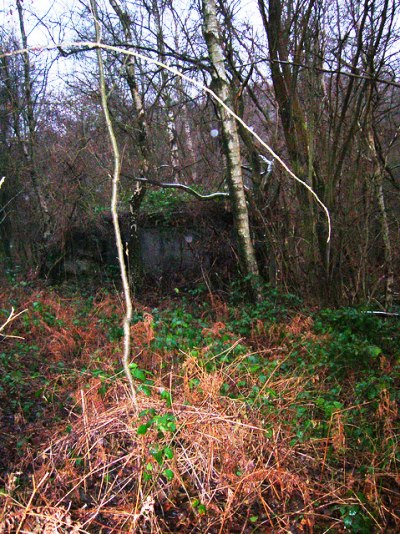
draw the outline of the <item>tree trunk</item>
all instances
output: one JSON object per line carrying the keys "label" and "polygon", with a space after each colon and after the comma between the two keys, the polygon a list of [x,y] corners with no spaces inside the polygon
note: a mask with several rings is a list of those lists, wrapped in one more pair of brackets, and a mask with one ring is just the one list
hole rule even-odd
{"label": "tree trunk", "polygon": [[[33,190],[36,197],[40,215],[40,240],[39,247],[38,268],[41,272],[45,267],[47,251],[47,245],[50,237],[51,229],[51,218],[45,194],[38,180],[36,165],[36,123],[34,107],[34,101],[32,89],[33,85],[31,74],[31,65],[28,52],[23,53],[24,69],[24,81],[23,81],[25,104],[25,116],[26,128],[28,133],[27,138],[19,138],[21,143],[24,156],[28,166]],[[25,51],[28,47],[28,42],[25,27],[23,9],[21,0],[16,0],[22,44]]]}
{"label": "tree trunk", "polygon": [[[132,194],[129,201],[130,207],[129,234],[128,241],[125,247],[125,251],[129,268],[130,285],[134,290],[138,288],[143,276],[143,269],[141,260],[140,243],[138,231],[138,222],[141,204],[145,194],[145,183],[134,180]],[[135,141],[139,149],[140,154],[139,169],[141,176],[148,177],[150,168],[149,159],[149,149],[148,130],[145,115],[145,109],[138,88],[136,77],[136,70],[135,61],[132,56],[128,56],[126,61],[125,72],[127,81],[131,96],[137,123],[137,132]],[[133,38],[131,28],[131,22],[129,14],[123,8],[118,0],[110,0],[110,3],[120,22],[123,30],[125,39],[128,44],[133,44]]]}
{"label": "tree trunk", "polygon": [[[171,89],[169,86],[170,81],[169,79],[167,69],[161,69],[162,94],[161,98],[164,103],[167,123],[167,132],[170,151],[171,181],[176,183],[179,181],[180,167],[178,140],[176,125],[172,104]],[[166,62],[164,36],[162,21],[162,14],[157,0],[153,0],[150,11],[155,20],[157,42],[158,58],[160,62]]]}
{"label": "tree trunk", "polygon": [[[4,181],[1,173],[0,175],[0,263],[2,263],[5,270],[11,269],[13,264],[11,250],[11,239],[12,227],[8,211],[7,205],[11,198],[7,191],[9,183],[7,185],[5,178]],[[0,152],[0,172],[5,169],[5,164],[3,168],[3,158]],[[1,144],[0,146],[0,150],[2,150]]]}
{"label": "tree trunk", "polygon": [[[268,41],[271,73],[274,91],[289,157],[295,174],[315,190],[321,200],[326,203],[327,191],[327,184],[322,177],[321,170],[313,152],[314,137],[315,133],[310,126],[312,119],[306,116],[306,110],[299,95],[298,78],[298,72],[295,66],[290,65],[289,47],[290,39],[288,22],[284,21],[284,3],[280,0],[269,0],[267,8],[265,0],[258,0],[259,8]],[[323,218],[316,208],[312,198],[305,188],[296,184],[296,194],[299,202],[304,236],[310,244],[305,251],[306,260],[315,285],[322,298],[328,300],[332,295],[331,286],[330,243],[326,244],[325,229]],[[295,59],[304,46],[304,33],[309,24],[315,2],[311,0],[304,7],[301,35],[298,42],[292,43]],[[310,47],[312,43],[308,42],[306,46]],[[312,53],[311,58],[318,54]],[[328,203],[328,209],[333,208]]]}
{"label": "tree trunk", "polygon": [[[261,298],[259,286],[260,276],[251,237],[248,210],[243,183],[242,166],[239,137],[235,119],[227,112],[223,106],[218,106],[221,117],[224,149],[227,161],[228,173],[228,184],[233,211],[242,271],[249,280],[253,297],[257,299]],[[202,4],[204,27],[204,34],[212,67],[212,78],[213,88],[218,97],[228,106],[232,109],[232,102],[229,84],[224,63],[224,57],[219,34],[215,0],[203,0]]]}
{"label": "tree trunk", "polygon": [[387,311],[390,310],[393,304],[393,289],[394,281],[393,258],[389,226],[387,213],[383,185],[383,180],[384,170],[379,160],[371,121],[367,128],[367,139],[373,161],[373,183],[375,195],[378,206],[378,213],[379,223],[381,228],[385,262],[385,307]]}

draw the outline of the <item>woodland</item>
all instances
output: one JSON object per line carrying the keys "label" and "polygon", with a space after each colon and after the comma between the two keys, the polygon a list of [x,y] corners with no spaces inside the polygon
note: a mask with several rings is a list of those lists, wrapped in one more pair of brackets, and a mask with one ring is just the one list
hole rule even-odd
{"label": "woodland", "polygon": [[0,533],[259,533],[400,532],[399,412],[400,390],[400,218],[400,5],[394,0],[10,0],[0,5]]}

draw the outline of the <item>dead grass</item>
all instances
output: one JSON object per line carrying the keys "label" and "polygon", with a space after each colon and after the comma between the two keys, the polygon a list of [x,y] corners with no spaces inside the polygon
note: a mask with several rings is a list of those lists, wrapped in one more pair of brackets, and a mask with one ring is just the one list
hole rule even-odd
{"label": "dead grass", "polygon": [[[399,481],[395,472],[382,469],[378,458],[370,457],[373,470],[362,479],[354,471],[345,437],[343,409],[332,413],[327,438],[294,444],[292,418],[300,393],[309,386],[310,377],[283,377],[277,371],[289,356],[288,346],[279,347],[283,332],[277,327],[269,331],[261,321],[254,325],[251,341],[279,363],[261,387],[257,398],[236,400],[220,394],[222,385],[246,380],[249,392],[256,378],[239,367],[246,354],[212,372],[207,372],[197,359],[187,354],[178,370],[159,374],[149,396],[138,394],[140,412],[173,416],[177,428],[171,432],[161,432],[154,423],[143,436],[136,431],[148,416],[138,417],[123,380],[110,378],[107,391],[101,390],[104,380],[93,376],[73,385],[68,418],[42,433],[43,444],[30,449],[8,475],[0,496],[0,534],[25,533],[197,532],[202,533],[261,532],[344,532],[344,523],[338,508],[357,506],[370,518],[373,532],[396,532],[400,524],[396,509],[400,499],[396,487]],[[120,306],[115,298],[99,297],[89,315],[87,329],[75,324],[66,304],[59,297],[41,294],[41,301],[59,322],[51,328],[39,313],[26,336],[42,340],[41,350],[55,361],[70,361],[78,357],[87,362],[93,354],[101,354],[106,367],[115,347],[95,325],[99,314],[111,316]],[[393,444],[393,456],[398,445],[395,428],[397,407],[383,390],[376,415],[383,419],[384,439]],[[146,311],[144,319],[132,328],[137,349],[144,359],[154,358],[149,346],[154,336],[152,316]],[[299,316],[282,329],[294,335],[311,336],[311,321]],[[276,392],[272,411],[266,412],[256,402],[268,389]],[[226,325],[219,320],[205,332],[218,338]],[[164,456],[160,466],[153,451],[173,450],[173,457]],[[170,407],[160,393],[167,386],[173,396]],[[336,453],[339,463],[327,462],[330,449]],[[24,303],[29,308],[37,296]],[[368,502],[357,497],[361,490]],[[173,472],[173,478],[166,475],[166,470]]]}
{"label": "dead grass", "polygon": [[[169,409],[157,393],[157,386],[150,397],[138,396],[141,410],[153,409],[159,414],[172,413],[176,420],[176,432],[161,436],[153,427],[143,436],[137,434],[139,422],[121,381],[115,383],[104,400],[98,394],[96,381],[89,390],[76,392],[76,404],[69,433],[61,429],[33,461],[23,461],[19,469],[24,472],[31,470],[31,491],[15,500],[8,497],[3,502],[3,532],[13,532],[9,525],[18,520],[24,529],[33,522],[51,524],[58,520],[62,532],[108,531],[163,532],[234,532],[239,526],[251,525],[250,517],[264,527],[282,529],[312,527],[312,499],[303,467],[293,468],[294,459],[282,426],[278,422],[272,436],[267,436],[262,423],[254,414],[248,414],[242,402],[219,396],[219,389],[225,378],[221,373],[208,374],[189,358],[184,367],[183,385]],[[155,446],[172,448],[175,456],[159,466],[150,453]],[[166,467],[173,471],[175,477],[170,481],[162,474]],[[152,465],[152,479],[146,481],[143,473]],[[195,392],[188,385],[193,377],[199,380]],[[299,510],[306,510],[307,519],[296,515]]]}
{"label": "dead grass", "polygon": [[[249,412],[243,403],[219,395],[219,389],[226,377],[220,372],[208,374],[192,358],[188,358],[183,369],[183,377],[172,377],[174,382],[183,378],[182,388],[177,388],[172,406],[168,408],[158,393],[159,385],[154,387],[151,397],[139,395],[140,410],[154,409],[159,416],[171,412],[176,419],[176,432],[162,436],[152,427],[144,436],[136,433],[140,423],[121,382],[116,382],[104,398],[98,394],[98,384],[94,379],[89,389],[75,392],[76,402],[69,429],[60,428],[51,441],[34,459],[21,461],[20,472],[30,472],[30,491],[19,492],[10,486],[2,500],[2,533],[15,532],[15,525],[20,525],[20,532],[240,532],[250,532],[254,521],[261,532],[313,532],[315,523],[326,522],[332,529],[339,520],[324,515],[324,509],[334,503],[354,503],[354,498],[345,498],[348,481],[335,481],[329,468],[323,474],[318,466],[324,454],[324,443],[314,444],[314,449],[305,451],[290,445],[291,436],[281,419],[303,384],[299,382],[275,382],[270,385],[285,392],[285,401],[268,424],[274,425],[272,434],[265,431],[266,422],[259,419],[257,413]],[[150,453],[155,446],[172,448],[175,456],[159,466]],[[340,417],[332,420],[332,431],[335,435],[335,446],[342,446],[340,439]],[[174,478],[170,481],[162,474],[166,466],[174,472]],[[196,389],[188,387],[192,378],[199,380]],[[150,464],[152,480],[144,480]],[[316,480],[317,471],[324,479]]]}

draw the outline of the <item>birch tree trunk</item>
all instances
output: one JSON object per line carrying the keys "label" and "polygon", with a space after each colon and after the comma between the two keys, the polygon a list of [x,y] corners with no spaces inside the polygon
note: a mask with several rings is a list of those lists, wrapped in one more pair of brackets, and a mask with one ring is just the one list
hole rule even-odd
{"label": "birch tree trunk", "polygon": [[[143,272],[141,259],[139,238],[138,231],[138,220],[140,211],[140,207],[145,193],[145,183],[134,180],[132,193],[129,202],[130,208],[129,235],[125,253],[128,261],[130,284],[133,289],[137,288],[141,281]],[[136,142],[140,153],[139,166],[140,175],[144,177],[148,177],[150,168],[149,157],[149,139],[144,106],[138,88],[136,77],[136,71],[135,60],[131,55],[126,58],[125,71],[126,77],[132,100],[137,126]],[[131,22],[129,14],[122,6],[119,0],[110,0],[110,3],[120,22],[122,27],[125,39],[128,44],[133,44],[133,38],[131,28]]]}
{"label": "birch tree trunk", "polygon": [[[251,291],[254,298],[259,300],[261,296],[259,286],[260,277],[254,249],[251,238],[248,210],[243,183],[242,166],[239,137],[236,121],[223,106],[218,105],[221,118],[224,149],[227,161],[228,177],[228,184],[233,211],[240,258],[242,271],[249,278]],[[204,35],[212,67],[212,78],[213,88],[218,97],[228,106],[232,108],[232,102],[229,83],[224,63],[224,58],[218,26],[216,4],[215,0],[202,0],[202,7],[204,30]]]}

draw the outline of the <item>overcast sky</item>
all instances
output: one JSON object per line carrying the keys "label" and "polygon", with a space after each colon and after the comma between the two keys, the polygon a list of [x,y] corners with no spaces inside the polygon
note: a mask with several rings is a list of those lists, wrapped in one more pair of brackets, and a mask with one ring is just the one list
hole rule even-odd
{"label": "overcast sky", "polygon": [[[71,31],[74,26],[74,16],[77,18],[76,23],[78,23],[78,17],[83,5],[88,5],[90,0],[23,0],[23,4],[26,10],[26,28],[29,33],[28,41],[30,46],[38,46],[72,40],[74,37]],[[260,15],[258,11],[257,0],[240,0],[240,14],[244,20],[250,21],[256,31],[260,31],[265,38]],[[19,35],[17,12],[15,4],[15,0],[0,0],[1,13],[0,14],[0,27],[6,27],[14,24],[16,31],[16,35]],[[187,5],[189,0],[175,0],[175,5],[182,1],[182,12]],[[400,53],[400,41],[393,46],[393,53]],[[105,0],[99,0],[99,3],[107,2]],[[51,37],[49,34],[50,29]]]}
{"label": "overcast sky", "polygon": [[[23,4],[26,9],[34,14],[34,16],[27,16],[27,27],[30,27],[30,32],[29,41],[31,46],[43,45],[49,43],[49,37],[48,33],[43,26],[40,21],[49,20],[54,23],[63,18],[65,23],[70,19],[70,13],[78,13],[84,3],[89,4],[89,0],[23,0]],[[257,6],[257,0],[242,0],[240,8],[243,18],[250,19],[255,27],[260,28],[261,22]],[[2,7],[2,25],[6,26],[13,23],[17,26],[15,0],[0,0],[0,4]],[[56,32],[54,38],[67,38],[69,37]],[[183,6],[187,3],[183,0]]]}
{"label": "overcast sky", "polygon": [[[31,46],[50,43],[49,36],[42,22],[47,20],[54,23],[63,18],[63,17],[70,18],[70,13],[74,11],[77,12],[79,4],[79,0],[23,0],[23,4],[26,11],[26,25],[29,32],[29,42]],[[15,0],[0,0],[0,4],[3,8],[2,13],[4,27],[13,23],[17,28],[17,10],[15,6]]]}
{"label": "overcast sky", "polygon": [[[79,14],[83,6],[89,4],[89,0],[23,0],[23,5],[25,9],[25,25],[28,36],[28,42],[30,47],[41,46],[68,41],[72,41],[75,37],[74,32],[70,30],[74,28],[74,17],[78,25]],[[64,58],[54,63],[50,72],[49,83],[55,89],[62,89],[62,81],[68,73],[81,68],[71,57],[67,62]],[[6,27],[14,26],[16,35],[19,36],[19,28],[18,17],[15,0],[0,0],[0,27]],[[257,6],[257,0],[241,0],[240,11],[243,15],[243,19],[251,19],[253,26],[260,28],[261,22]],[[181,1],[183,12],[188,4],[188,0],[174,0],[176,5]],[[106,0],[99,0],[100,5]]]}

